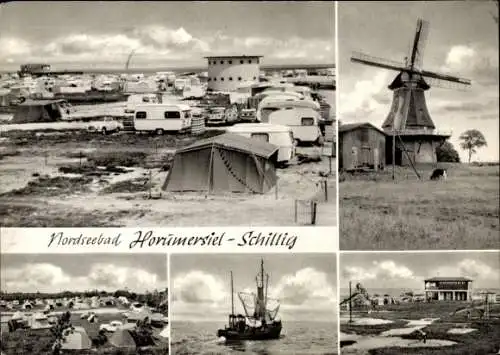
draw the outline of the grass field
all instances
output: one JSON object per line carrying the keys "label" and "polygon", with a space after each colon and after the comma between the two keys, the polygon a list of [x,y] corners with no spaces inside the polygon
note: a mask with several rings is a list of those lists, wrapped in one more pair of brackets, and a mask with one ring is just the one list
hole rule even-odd
{"label": "grass field", "polygon": [[[433,303],[414,303],[394,305],[380,307],[380,312],[375,311],[365,317],[391,320],[395,323],[375,325],[351,325],[341,321],[341,332],[345,334],[355,334],[363,336],[378,337],[384,331],[401,328],[404,326],[404,320],[416,320],[426,318],[440,318],[434,322],[422,328],[427,335],[428,339],[435,339],[453,341],[456,345],[439,347],[384,347],[373,349],[368,349],[364,352],[358,352],[374,355],[416,354],[423,355],[443,354],[450,355],[486,355],[497,354],[500,349],[500,305],[496,304],[491,306],[491,316],[489,320],[481,320],[475,317],[468,321],[466,314],[459,314],[453,315],[454,311],[466,305],[465,303],[453,302],[447,303],[441,302]],[[448,330],[461,327],[470,327],[478,330],[465,334],[449,334]],[[419,334],[414,332],[400,336],[404,339],[419,340]],[[348,351],[346,346],[346,353],[357,353]],[[340,317],[347,317],[346,313]]]}
{"label": "grass field", "polygon": [[340,222],[339,222],[340,248],[344,250],[393,250],[426,249],[500,249],[499,226],[499,165],[480,166],[461,164],[442,164],[448,171],[448,179],[444,181],[429,181],[433,166],[419,166],[418,170],[423,179],[418,181],[412,169],[398,168],[396,172],[396,180],[392,182],[391,167],[382,172],[356,175],[345,175],[340,178],[339,191]]}
{"label": "grass field", "polygon": [[[167,226],[209,226],[218,225],[231,226],[248,225],[249,218],[254,225],[266,226],[297,225],[306,224],[308,210],[303,206],[295,221],[295,200],[318,200],[316,224],[324,226],[336,225],[336,179],[334,174],[327,178],[328,200],[324,200],[324,193],[319,184],[329,170],[329,160],[325,158],[301,164],[296,163],[284,169],[277,169],[278,186],[263,194],[229,193],[222,195],[207,195],[203,193],[175,193],[160,191],[168,173],[169,161],[177,148],[192,144],[195,140],[222,133],[217,131],[208,131],[201,137],[186,135],[170,135],[159,136],[131,134],[103,135],[80,132],[51,132],[46,134],[13,131],[5,134],[0,141],[0,173],[2,177],[0,188],[0,225],[7,227],[107,227]],[[317,147],[300,147],[299,151],[317,157],[320,153]],[[152,179],[150,194],[149,175]],[[335,173],[335,160],[331,164]]]}
{"label": "grass field", "polygon": [[[54,339],[50,331],[46,329],[36,330],[29,329],[27,330],[17,330],[11,333],[7,332],[2,332],[1,343],[1,351],[7,355],[52,355],[51,349]],[[168,340],[158,341],[156,346],[142,349],[128,349],[114,348],[110,345],[88,350],[65,350],[63,354],[69,354],[88,355],[92,354],[107,355],[133,355],[137,354],[152,355],[168,354]],[[98,334],[100,324],[106,323],[115,320],[123,320],[121,314],[98,314],[99,323],[89,323],[88,321],[80,319],[79,314],[72,314],[71,322],[73,326],[81,326],[85,328],[90,338],[95,338]]]}

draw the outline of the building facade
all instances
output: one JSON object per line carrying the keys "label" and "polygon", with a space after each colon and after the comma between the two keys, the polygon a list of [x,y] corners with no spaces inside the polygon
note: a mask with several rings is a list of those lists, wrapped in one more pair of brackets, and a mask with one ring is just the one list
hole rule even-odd
{"label": "building facade", "polygon": [[208,66],[207,79],[208,89],[215,91],[222,91],[224,92],[236,90],[242,83],[257,82],[259,81],[260,66],[260,58],[263,56],[211,56],[205,57],[208,61]]}
{"label": "building facade", "polygon": [[428,301],[472,301],[472,280],[464,277],[436,277],[425,280],[425,294]]}

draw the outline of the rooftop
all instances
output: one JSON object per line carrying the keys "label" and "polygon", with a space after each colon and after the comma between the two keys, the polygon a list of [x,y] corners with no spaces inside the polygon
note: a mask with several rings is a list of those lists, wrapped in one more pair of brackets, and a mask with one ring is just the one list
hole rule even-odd
{"label": "rooftop", "polygon": [[361,123],[352,123],[339,125],[338,129],[338,133],[342,133],[354,130],[360,128],[371,128],[375,129],[381,133],[385,135],[387,134],[382,130],[374,125],[368,122],[363,122]]}
{"label": "rooftop", "polygon": [[432,281],[463,281],[472,282],[472,279],[471,279],[464,277],[435,277],[431,278],[424,280],[425,282]]}
{"label": "rooftop", "polygon": [[219,55],[205,56],[204,58],[208,59],[219,58],[260,58],[264,56],[262,55],[224,55],[223,54]]}

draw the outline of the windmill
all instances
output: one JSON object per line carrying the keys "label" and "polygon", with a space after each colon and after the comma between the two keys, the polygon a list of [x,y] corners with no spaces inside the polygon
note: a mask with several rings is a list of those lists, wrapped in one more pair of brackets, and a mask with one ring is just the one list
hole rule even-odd
{"label": "windmill", "polygon": [[393,99],[390,111],[382,126],[383,130],[393,138],[386,142],[387,151],[392,151],[392,157],[387,157],[387,161],[392,163],[392,178],[395,179],[395,165],[411,165],[418,178],[421,178],[415,166],[416,162],[436,163],[437,159],[435,149],[452,135],[448,134],[438,133],[428,111],[425,99],[425,91],[430,89],[430,84],[437,86],[448,86],[465,87],[471,84],[470,80],[422,69],[423,57],[428,30],[428,22],[418,19],[413,43],[409,56],[405,58],[405,62],[401,63],[356,52],[351,57],[352,62],[399,72],[388,88],[393,91]]}

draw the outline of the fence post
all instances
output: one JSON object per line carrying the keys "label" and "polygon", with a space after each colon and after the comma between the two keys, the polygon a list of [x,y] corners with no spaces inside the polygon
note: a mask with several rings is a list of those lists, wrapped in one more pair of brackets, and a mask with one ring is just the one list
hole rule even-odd
{"label": "fence post", "polygon": [[325,202],[328,202],[328,186],[326,178],[324,181],[324,190],[325,198]]}
{"label": "fence post", "polygon": [[297,223],[298,205],[298,201],[296,200],[294,200],[294,222]]}
{"label": "fence post", "polygon": [[315,201],[311,201],[311,206],[312,210],[311,217],[311,224],[314,225],[316,224],[316,217],[317,203]]}

